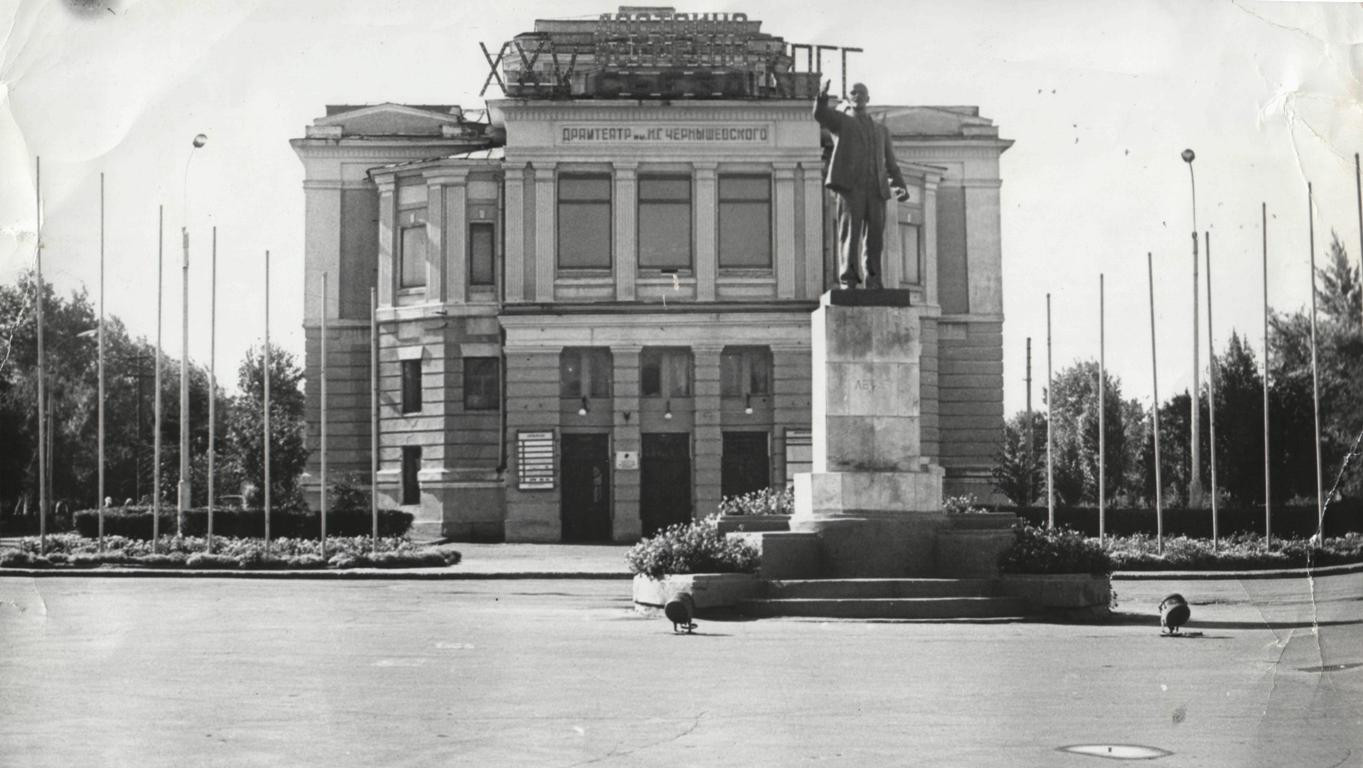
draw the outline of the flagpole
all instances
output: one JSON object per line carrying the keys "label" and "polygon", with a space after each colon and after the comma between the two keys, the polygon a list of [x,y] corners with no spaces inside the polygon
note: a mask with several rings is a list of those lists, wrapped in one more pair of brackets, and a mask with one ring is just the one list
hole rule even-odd
{"label": "flagpole", "polygon": [[372,549],[376,554],[378,546],[378,520],[377,479],[379,463],[379,367],[377,320],[377,289],[371,286],[371,476],[370,480],[371,496]]}
{"label": "flagpole", "polygon": [[1163,555],[1163,532],[1162,487],[1159,444],[1159,409],[1155,317],[1155,311],[1153,285],[1153,255],[1148,251],[1147,256],[1151,328],[1152,382],[1153,411],[1152,416],[1154,447],[1154,464],[1155,484],[1154,495],[1156,510],[1157,536],[1157,553]]}
{"label": "flagpole", "polygon": [[1264,350],[1262,390],[1263,398],[1264,471],[1265,515],[1265,547],[1270,547],[1272,538],[1271,525],[1270,412],[1269,383],[1269,357],[1270,353],[1269,336],[1268,265],[1266,203],[1261,203],[1262,262],[1263,268],[1263,330]]}
{"label": "flagpole", "polygon": [[1318,516],[1318,526],[1317,535],[1323,537],[1324,504],[1321,465],[1320,403],[1317,352],[1316,298],[1316,277],[1314,242],[1314,215],[1312,186],[1308,181],[1308,223],[1310,252],[1311,302],[1311,353],[1313,396],[1316,496]]}
{"label": "flagpole", "polygon": [[105,320],[105,213],[104,172],[100,174],[100,249],[98,351],[98,491],[98,551],[104,551],[105,508]]}
{"label": "flagpole", "polygon": [[216,333],[216,225],[212,229],[210,277],[210,331],[208,424],[207,483],[207,525],[206,550],[211,553],[213,541],[213,520],[215,497],[215,481],[216,393],[215,361]]}
{"label": "flagpole", "polygon": [[1053,400],[1052,351],[1051,310],[1051,296],[1048,292],[1046,296],[1047,318],[1047,369],[1048,383],[1046,396],[1047,406],[1047,487],[1048,510],[1047,529],[1054,529],[1055,507],[1053,480]]}
{"label": "flagpole", "polygon": [[1217,367],[1213,337],[1212,292],[1212,277],[1210,255],[1210,232],[1204,232],[1204,255],[1206,270],[1207,316],[1209,356],[1209,374],[1208,379],[1210,478],[1212,526],[1212,544],[1215,549],[1219,538],[1217,466],[1216,457],[1216,426],[1215,407]]}
{"label": "flagpole", "polygon": [[320,548],[322,559],[327,559],[327,471],[328,467],[327,440],[327,337],[328,289],[328,273],[322,272],[322,305],[320,344],[320,461],[321,482],[319,502],[320,512]]}
{"label": "flagpole", "polygon": [[38,433],[39,533],[40,554],[45,554],[46,548],[47,475],[46,446],[46,409],[44,322],[44,283],[42,273],[42,210],[40,157],[35,157],[35,250],[37,283],[35,288],[36,306],[38,417]]}
{"label": "flagpole", "polygon": [[264,455],[263,474],[264,487],[263,492],[264,514],[264,542],[265,554],[269,554],[271,504],[270,440],[271,436],[270,423],[270,410],[271,356],[269,330],[269,295],[270,281],[269,277],[270,255],[268,250],[265,250],[265,310],[264,314],[265,328],[263,355],[263,430]]}
{"label": "flagpole", "polygon": [[1106,408],[1105,389],[1105,294],[1104,275],[1100,272],[1100,344],[1098,390],[1099,440],[1099,539],[1101,545],[1105,540],[1105,478],[1105,414]]}
{"label": "flagpole", "polygon": [[164,205],[158,206],[158,241],[156,325],[156,356],[154,377],[154,463],[152,541],[153,554],[159,550],[159,527],[161,488],[160,484],[162,431],[161,375],[162,361],[162,316],[163,262],[164,243],[163,239]]}

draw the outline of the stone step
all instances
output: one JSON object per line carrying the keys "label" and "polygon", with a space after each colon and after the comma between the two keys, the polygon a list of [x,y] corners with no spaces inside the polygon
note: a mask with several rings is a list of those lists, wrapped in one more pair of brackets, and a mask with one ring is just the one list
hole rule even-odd
{"label": "stone step", "polygon": [[772,599],[868,599],[954,597],[988,597],[998,595],[997,583],[990,579],[890,578],[769,580],[765,597]]}
{"label": "stone step", "polygon": [[753,617],[805,617],[863,619],[932,619],[936,620],[1022,617],[1028,614],[1026,602],[1017,598],[995,597],[937,597],[931,598],[797,599],[769,599],[744,601],[739,607],[740,612]]}

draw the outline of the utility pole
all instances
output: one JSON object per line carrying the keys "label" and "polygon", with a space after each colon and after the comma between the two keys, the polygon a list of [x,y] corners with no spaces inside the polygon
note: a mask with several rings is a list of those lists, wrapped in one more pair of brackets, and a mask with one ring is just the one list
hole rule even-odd
{"label": "utility pole", "polygon": [[1182,159],[1188,164],[1192,194],[1192,239],[1193,265],[1192,339],[1193,353],[1190,431],[1190,476],[1188,505],[1195,508],[1201,505],[1203,497],[1200,468],[1200,376],[1198,307],[1199,303],[1198,254],[1198,239],[1196,217],[1195,177],[1193,171],[1194,151],[1186,148],[1182,154]]}

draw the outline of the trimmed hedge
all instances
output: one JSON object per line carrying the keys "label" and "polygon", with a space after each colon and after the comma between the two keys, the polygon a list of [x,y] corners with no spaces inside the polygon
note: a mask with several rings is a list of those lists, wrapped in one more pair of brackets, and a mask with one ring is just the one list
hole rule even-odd
{"label": "trimmed hedge", "polygon": [[105,549],[100,551],[96,540],[69,533],[49,535],[46,554],[39,554],[40,541],[32,537],[19,540],[19,549],[0,552],[0,567],[46,568],[51,567],[90,568],[107,565],[153,568],[228,569],[314,569],[443,567],[460,563],[461,553],[448,546],[423,546],[402,538],[390,537],[379,539],[377,553],[372,551],[373,541],[367,536],[329,538],[326,559],[321,556],[320,543],[314,539],[281,538],[273,541],[267,554],[262,540],[214,537],[212,553],[207,552],[207,542],[203,538],[163,536],[155,553],[150,541],[113,535],[106,536]]}
{"label": "trimmed hedge", "polygon": [[1095,576],[1109,576],[1114,570],[1114,559],[1094,540],[1086,538],[1078,532],[1063,528],[1048,530],[1028,525],[1016,530],[1017,538],[1013,545],[999,555],[998,563],[1001,573],[1028,574],[1089,574]]}
{"label": "trimmed hedge", "polygon": [[[264,536],[264,512],[260,509],[214,509],[213,532],[215,536],[250,538],[259,538]],[[320,517],[317,511],[291,511],[272,510],[270,517],[270,538],[318,539],[320,535]],[[152,538],[152,511],[148,508],[106,509],[104,517],[105,534],[147,540]],[[327,517],[328,536],[363,536],[372,534],[372,517],[369,511],[331,511]],[[379,536],[384,537],[405,536],[413,523],[413,514],[396,510],[378,510]],[[82,537],[93,538],[98,536],[98,510],[83,510],[75,513],[75,529]],[[204,536],[207,532],[207,508],[188,510],[183,531],[184,536]],[[162,535],[175,534],[177,511],[163,507],[160,515],[159,528]]]}
{"label": "trimmed hedge", "polygon": [[[1274,503],[1272,510],[1272,531],[1274,538],[1308,538],[1317,532],[1317,508],[1313,505],[1282,505]],[[1163,516],[1165,537],[1211,538],[1211,512],[1209,507],[1204,509],[1166,508]],[[1218,509],[1218,526],[1221,537],[1243,534],[1264,535],[1264,511],[1262,506],[1240,506],[1220,505]],[[1140,534],[1155,534],[1157,526],[1154,508],[1119,509],[1107,508],[1106,513],[1106,533],[1111,536],[1126,536]],[[1339,537],[1351,532],[1363,533],[1363,499],[1343,499],[1330,502],[1326,510],[1324,536]],[[1098,536],[1098,511],[1096,507],[1056,507],[1055,526],[1071,528],[1091,537]],[[1014,512],[1035,526],[1046,526],[1047,507],[998,506],[999,511]]]}

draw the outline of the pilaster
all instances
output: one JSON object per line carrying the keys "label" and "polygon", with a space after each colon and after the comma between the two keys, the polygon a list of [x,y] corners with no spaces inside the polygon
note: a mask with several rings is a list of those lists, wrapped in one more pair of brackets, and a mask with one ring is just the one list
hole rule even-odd
{"label": "pilaster", "polygon": [[938,181],[930,178],[924,182],[924,220],[923,227],[924,237],[923,274],[925,304],[935,306],[939,304],[937,267],[938,263],[937,232],[937,197]]}
{"label": "pilaster", "polygon": [[616,300],[621,301],[632,301],[636,299],[637,254],[637,162],[617,162],[614,167],[613,186],[614,253],[613,262],[616,285]]}
{"label": "pilaster", "polygon": [[694,239],[696,251],[695,269],[697,300],[703,302],[713,302],[716,297],[717,266],[716,262],[717,222],[717,163],[696,163],[694,167],[696,198]]}
{"label": "pilaster", "polygon": [[[613,365],[612,388],[615,403],[613,446],[615,452],[631,451],[638,457],[641,451],[640,408],[640,345],[615,345],[611,347]],[[612,472],[614,505],[612,520],[612,535],[615,541],[636,541],[642,534],[642,522],[640,512],[640,470],[615,467]]]}
{"label": "pilaster", "polygon": [[555,170],[553,164],[537,163],[534,170],[536,210],[536,226],[535,259],[536,273],[535,300],[546,304],[554,300],[554,292],[556,268],[556,207]]}
{"label": "pilaster", "polygon": [[824,236],[823,229],[823,206],[824,196],[821,166],[813,164],[803,164],[802,169],[802,183],[804,187],[804,251],[800,256],[804,265],[804,282],[803,293],[800,298],[812,299],[820,295],[823,286],[822,277],[824,260],[823,247]]}
{"label": "pilaster", "polygon": [[521,302],[525,297],[525,202],[524,195],[526,167],[524,163],[507,163],[504,170],[505,222],[503,231],[504,241],[504,253],[503,257],[506,301],[510,303]]}
{"label": "pilaster", "polygon": [[695,416],[694,452],[695,514],[699,519],[716,512],[722,496],[722,461],[723,443],[721,417],[721,356],[723,345],[719,343],[699,343],[693,345]]}
{"label": "pilaster", "polygon": [[776,270],[777,296],[781,299],[795,299],[795,231],[796,221],[795,198],[795,177],[796,163],[776,163],[773,167],[774,186]]}
{"label": "pilaster", "polygon": [[378,261],[377,267],[378,277],[377,285],[378,303],[383,306],[393,306],[396,280],[395,269],[396,204],[395,187],[391,176],[379,184]]}

